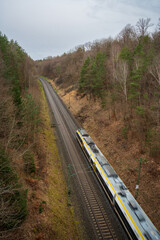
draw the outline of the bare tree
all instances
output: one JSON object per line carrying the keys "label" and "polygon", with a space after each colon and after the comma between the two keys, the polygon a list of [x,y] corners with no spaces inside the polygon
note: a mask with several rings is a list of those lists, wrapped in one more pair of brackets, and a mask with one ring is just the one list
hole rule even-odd
{"label": "bare tree", "polygon": [[118,58],[117,59],[118,55],[113,61],[113,76],[116,82],[119,83],[120,86],[124,96],[126,103],[128,99],[127,92],[127,80],[129,71],[128,69],[128,65],[126,61],[122,59]]}
{"label": "bare tree", "polygon": [[153,26],[153,24],[149,22],[152,20],[149,18],[145,19],[141,18],[142,19],[139,19],[136,25],[137,30],[140,36],[144,37],[144,36],[148,34],[148,28]]}
{"label": "bare tree", "polygon": [[159,17],[159,21],[157,25],[157,31],[160,32],[160,19]]}
{"label": "bare tree", "polygon": [[121,40],[121,42],[129,47],[135,40],[136,38],[136,34],[135,29],[132,25],[128,24],[127,24],[124,29],[120,32],[118,36],[119,40]]}
{"label": "bare tree", "polygon": [[[157,56],[156,56],[151,66],[150,65],[149,71],[152,76],[156,82],[157,91],[160,87],[160,54]],[[158,93],[157,109],[157,120],[159,126],[160,120],[160,97]]]}
{"label": "bare tree", "polygon": [[127,92],[127,85],[128,69],[128,65],[126,61],[124,60],[119,60],[118,62],[117,69],[119,77],[119,82],[125,98],[126,103],[128,99]]}
{"label": "bare tree", "polygon": [[14,115],[11,127],[9,134],[9,135],[5,148],[5,153],[7,153],[8,147],[10,143],[14,137],[13,133],[16,121],[15,115]]}
{"label": "bare tree", "polygon": [[150,74],[151,74],[158,84],[159,87],[160,85],[160,55],[156,56],[152,64],[149,69]]}
{"label": "bare tree", "polygon": [[119,44],[115,43],[113,43],[111,49],[111,54],[112,68],[112,72],[114,81],[117,81],[118,79],[117,71],[116,70],[116,66],[119,56],[120,52],[120,48]]}

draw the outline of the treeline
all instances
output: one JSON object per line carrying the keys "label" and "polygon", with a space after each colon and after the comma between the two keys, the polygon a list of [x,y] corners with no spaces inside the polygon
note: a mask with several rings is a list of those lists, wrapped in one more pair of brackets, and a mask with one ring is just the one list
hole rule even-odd
{"label": "treeline", "polygon": [[[6,79],[7,83],[11,84],[12,86],[12,90],[13,100],[15,104],[16,105],[20,105],[22,102],[21,95],[23,95],[24,91],[30,87],[31,82],[30,82],[33,77],[33,65],[34,67],[33,61],[25,52],[19,45],[16,41],[11,40],[11,41],[8,40],[6,35],[2,35],[2,33],[0,33],[0,48],[2,60],[1,65],[1,72],[2,76]],[[27,71],[30,70],[32,71]]]}
{"label": "treeline", "polygon": [[[28,56],[18,43],[13,40],[9,41],[6,36],[0,33],[0,203],[0,239],[9,239],[16,238],[16,229],[19,229],[22,223],[25,219],[27,215],[27,189],[25,189],[22,183],[22,180],[19,175],[22,169],[29,174],[34,170],[33,156],[30,152],[30,147],[34,142],[35,133],[37,130],[39,119],[39,108],[31,94],[36,84],[34,77],[36,73],[33,60]],[[24,160],[24,166],[21,168],[20,156],[22,156]],[[29,171],[31,167],[32,171]]]}
{"label": "treeline", "polygon": [[68,89],[77,88],[79,93],[101,101],[102,106],[112,111],[112,116],[116,120],[121,118],[124,122],[124,127],[125,137],[127,138],[129,133],[133,136],[140,140],[142,153],[147,148],[150,152],[151,156],[156,158],[160,156],[160,19],[153,33],[148,32],[152,26],[151,20],[148,18],[146,19],[140,19],[135,26],[127,25],[115,39],[105,39],[77,47],[75,50],[61,56],[46,59],[37,63],[42,75],[46,76],[54,80],[56,84]]}

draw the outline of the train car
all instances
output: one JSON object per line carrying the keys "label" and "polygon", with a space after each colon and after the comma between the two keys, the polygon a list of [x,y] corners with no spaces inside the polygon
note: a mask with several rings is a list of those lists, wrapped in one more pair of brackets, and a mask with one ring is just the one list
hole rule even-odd
{"label": "train car", "polygon": [[104,190],[111,202],[115,210],[126,230],[130,238],[135,240],[139,239],[146,240],[160,240],[160,234],[133,196],[129,191],[123,182],[119,177],[113,168],[96,145],[88,134],[85,129],[78,129],[76,132],[76,138],[94,171]]}

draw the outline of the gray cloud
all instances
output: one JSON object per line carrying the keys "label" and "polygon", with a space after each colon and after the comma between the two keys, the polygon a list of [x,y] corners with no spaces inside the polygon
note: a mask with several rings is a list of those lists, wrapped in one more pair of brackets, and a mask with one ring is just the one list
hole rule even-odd
{"label": "gray cloud", "polygon": [[160,2],[159,0],[151,0],[153,1],[145,0],[142,1],[136,0],[61,0],[2,0],[0,2],[0,31],[5,34],[11,39],[17,40],[19,43],[33,59],[43,58],[49,56],[60,55],[78,45],[86,42],[117,35],[127,23],[135,25],[139,18],[151,18],[153,23],[157,23],[159,18]]}

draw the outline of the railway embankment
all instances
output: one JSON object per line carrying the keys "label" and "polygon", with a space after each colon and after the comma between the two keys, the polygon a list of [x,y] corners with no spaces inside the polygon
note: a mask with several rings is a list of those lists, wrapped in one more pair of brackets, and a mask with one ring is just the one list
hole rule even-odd
{"label": "railway embankment", "polygon": [[[63,172],[58,150],[56,143],[55,131],[51,124],[49,116],[49,110],[47,101],[42,86],[41,89],[41,118],[42,120],[41,129],[37,136],[39,139],[42,156],[41,157],[41,163],[39,163],[39,168],[41,172],[42,178],[39,182],[39,191],[37,191],[36,196],[39,201],[39,214],[38,219],[35,223],[34,232],[36,239],[77,239],[78,234],[77,229],[77,224],[74,218],[73,213],[73,209],[68,206],[68,202],[67,189],[66,183]],[[41,198],[44,201],[40,201]]]}
{"label": "railway embankment", "polygon": [[160,211],[159,201],[160,191],[159,185],[160,179],[160,170],[159,161],[151,157],[148,152],[142,151],[141,144],[138,139],[133,137],[131,134],[127,133],[124,124],[123,120],[116,119],[113,113],[106,109],[102,109],[100,101],[95,101],[92,99],[88,99],[86,96],[82,98],[77,94],[77,90],[73,90],[72,88],[66,89],[62,89],[57,86],[51,81],[53,87],[57,89],[58,93],[72,113],[76,118],[92,137],[97,146],[98,146],[130,191],[135,197],[136,193],[136,189],[139,167],[139,159],[143,159],[140,177],[139,190],[137,200],[158,230],[160,229],[160,220],[158,214]]}

